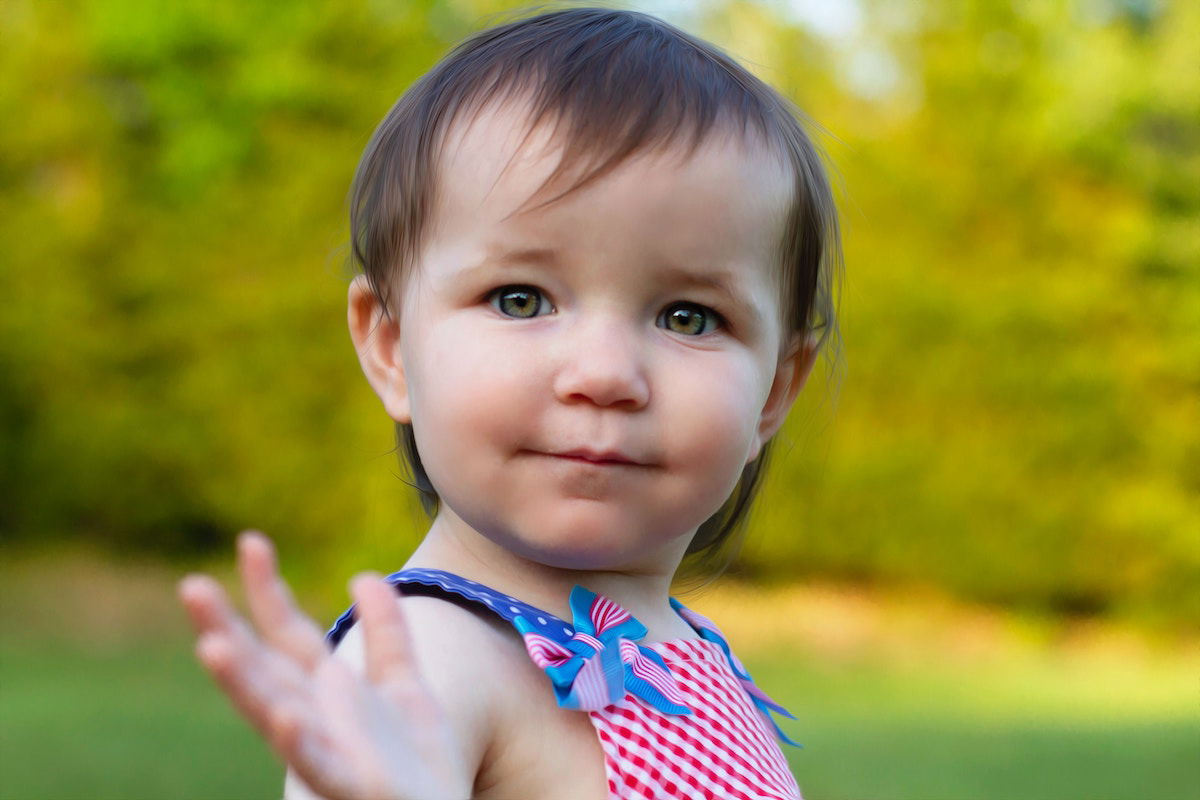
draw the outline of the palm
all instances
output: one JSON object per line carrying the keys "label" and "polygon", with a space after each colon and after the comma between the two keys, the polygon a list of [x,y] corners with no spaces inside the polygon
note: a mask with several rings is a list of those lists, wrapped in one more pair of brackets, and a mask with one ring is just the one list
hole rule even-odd
{"label": "palm", "polygon": [[377,577],[359,576],[352,585],[365,644],[365,674],[359,674],[344,660],[333,656],[314,622],[297,610],[287,586],[278,575],[271,543],[260,534],[247,534],[239,540],[239,567],[257,633],[235,611],[218,583],[207,576],[190,576],[180,583],[180,596],[199,634],[197,656],[238,709],[311,789],[331,800],[445,798],[463,771],[448,719],[421,680],[413,664],[407,629],[392,588]]}

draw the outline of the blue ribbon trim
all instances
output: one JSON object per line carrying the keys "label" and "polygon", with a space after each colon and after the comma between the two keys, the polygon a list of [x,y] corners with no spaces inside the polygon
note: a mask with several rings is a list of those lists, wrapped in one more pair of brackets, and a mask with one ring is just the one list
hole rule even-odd
{"label": "blue ribbon trim", "polygon": [[[769,720],[779,738],[788,745],[803,749],[803,745],[790,738],[781,728],[769,712],[773,711],[793,720],[797,718],[782,706],[759,697],[747,691],[747,694],[765,719]],[[718,644],[724,653],[730,667],[738,678],[748,682],[754,683],[748,672],[739,669],[728,644],[722,635],[717,631],[706,626],[698,627],[693,624],[701,638]],[[688,610],[676,598],[670,597],[670,604],[677,612]]]}

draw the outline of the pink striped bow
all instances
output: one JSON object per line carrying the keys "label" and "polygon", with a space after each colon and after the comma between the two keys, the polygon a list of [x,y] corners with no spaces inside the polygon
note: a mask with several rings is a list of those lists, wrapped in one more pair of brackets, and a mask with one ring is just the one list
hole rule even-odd
{"label": "pink striped bow", "polygon": [[561,707],[588,711],[601,709],[621,700],[628,690],[664,713],[690,714],[681,691],[670,670],[658,653],[635,642],[646,636],[646,628],[627,611],[611,600],[576,585],[569,596],[575,630],[567,640],[555,640],[543,634],[522,615],[512,621],[523,637],[529,656],[551,679],[558,703]]}

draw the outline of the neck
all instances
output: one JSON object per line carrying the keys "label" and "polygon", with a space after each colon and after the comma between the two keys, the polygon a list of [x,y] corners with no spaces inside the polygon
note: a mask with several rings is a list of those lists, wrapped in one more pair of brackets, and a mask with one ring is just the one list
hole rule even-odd
{"label": "neck", "polygon": [[647,627],[646,641],[695,636],[693,632],[669,605],[671,580],[692,536],[681,536],[659,552],[639,554],[627,563],[603,569],[577,569],[553,566],[515,553],[470,527],[451,511],[443,508],[420,545],[404,566],[445,570],[477,582],[556,615],[569,622],[572,618],[569,602],[571,589],[578,584],[619,604]]}

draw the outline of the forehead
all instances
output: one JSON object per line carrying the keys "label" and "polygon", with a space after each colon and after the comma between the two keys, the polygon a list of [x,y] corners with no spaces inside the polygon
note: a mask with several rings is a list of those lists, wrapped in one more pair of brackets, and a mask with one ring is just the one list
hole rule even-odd
{"label": "forehead", "polygon": [[[596,154],[586,153],[551,183],[547,183],[563,160],[564,142],[558,119],[530,128],[527,104],[517,99],[490,103],[467,114],[448,131],[438,158],[434,225],[444,233],[462,234],[465,228],[496,227],[550,231],[556,218],[569,227],[581,221],[596,223],[595,214],[602,214],[611,227],[626,227],[633,236],[650,224],[661,226],[653,234],[665,244],[690,237],[695,245],[719,252],[724,244],[758,243],[774,256],[794,187],[790,169],[779,154],[749,134],[733,134],[727,126],[715,126],[690,154],[681,135],[679,146],[659,145],[631,154],[608,173],[548,205],[541,205],[571,188],[599,164]],[[648,209],[654,220],[644,218]]]}

